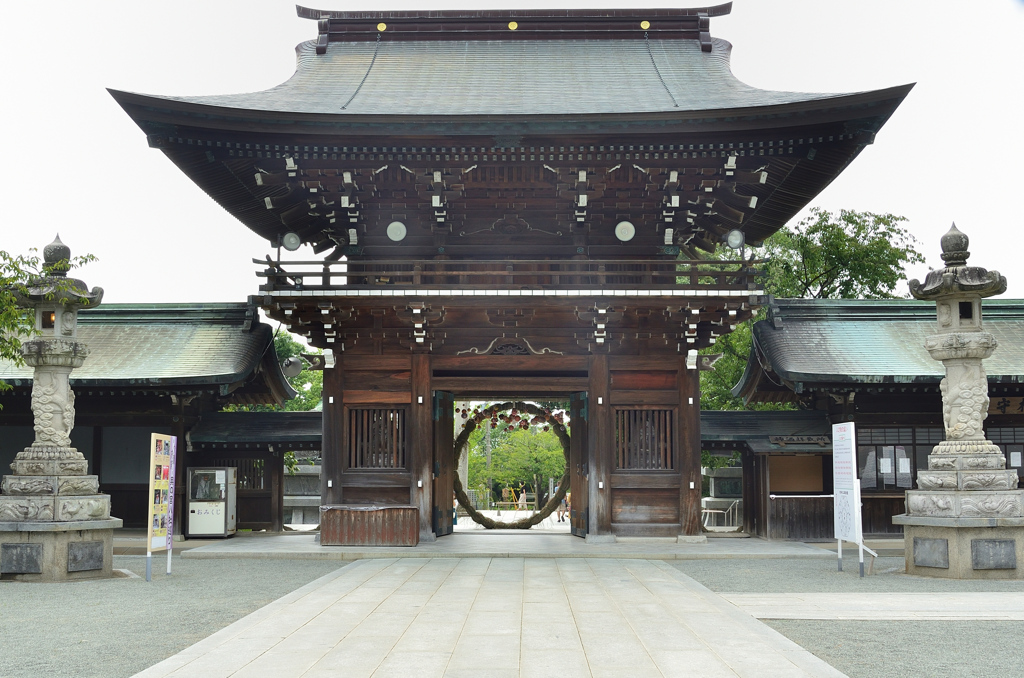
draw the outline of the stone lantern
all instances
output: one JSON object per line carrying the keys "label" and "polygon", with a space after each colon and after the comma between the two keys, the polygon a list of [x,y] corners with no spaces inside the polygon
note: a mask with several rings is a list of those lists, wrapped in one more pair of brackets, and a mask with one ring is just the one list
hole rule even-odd
{"label": "stone lantern", "polygon": [[31,446],[18,453],[11,467],[15,474],[3,477],[0,493],[0,577],[39,581],[53,581],[110,576],[112,567],[112,530],[123,522],[110,517],[110,497],[99,493],[97,476],[88,474],[88,461],[71,443],[70,435],[75,423],[74,395],[68,380],[73,369],[81,366],[88,355],[88,347],[77,339],[77,316],[79,308],[99,306],[103,295],[102,288],[88,289],[83,281],[66,277],[71,252],[58,238],[44,249],[44,275],[28,282],[25,288],[14,293],[19,306],[32,310],[36,336],[22,344],[23,359],[34,369],[31,405],[33,414],[35,439]]}
{"label": "stone lantern", "polygon": [[945,377],[940,383],[945,439],[934,448],[928,458],[928,469],[918,471],[918,489],[906,492],[907,513],[892,520],[904,527],[907,573],[963,579],[1024,578],[1024,518],[1024,490],[1019,490],[1016,470],[1008,469],[1001,448],[985,439],[983,427],[989,404],[987,377],[982,362],[998,347],[994,336],[983,329],[981,299],[1006,291],[1006,279],[997,272],[967,265],[969,239],[954,226],[941,240],[944,268],[929,273],[923,284],[913,279],[909,284],[913,297],[937,302],[937,333],[927,338],[924,344],[931,357],[944,363]]}

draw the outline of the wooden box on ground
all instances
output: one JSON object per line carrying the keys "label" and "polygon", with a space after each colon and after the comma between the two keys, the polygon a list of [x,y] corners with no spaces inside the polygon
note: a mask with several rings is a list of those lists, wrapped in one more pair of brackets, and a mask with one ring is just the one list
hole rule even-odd
{"label": "wooden box on ground", "polygon": [[402,505],[380,506],[356,505],[329,505],[320,507],[320,531],[321,545],[328,546],[416,546],[419,542],[419,510],[416,506]]}

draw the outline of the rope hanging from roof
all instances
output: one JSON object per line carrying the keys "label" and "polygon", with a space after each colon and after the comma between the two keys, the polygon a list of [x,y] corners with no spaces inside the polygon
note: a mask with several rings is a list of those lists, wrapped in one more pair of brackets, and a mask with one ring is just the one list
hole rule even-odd
{"label": "rope hanging from roof", "polygon": [[347,107],[354,99],[358,94],[365,83],[375,63],[380,45],[381,34],[377,33],[374,51],[369,65],[360,83],[347,101],[341,108],[343,110],[347,109]]}
{"label": "rope hanging from roof", "polygon": [[645,30],[644,34],[645,44],[652,64],[661,83],[673,102],[673,106],[677,108],[679,107],[677,100],[665,81],[656,62],[651,49],[648,33]]}

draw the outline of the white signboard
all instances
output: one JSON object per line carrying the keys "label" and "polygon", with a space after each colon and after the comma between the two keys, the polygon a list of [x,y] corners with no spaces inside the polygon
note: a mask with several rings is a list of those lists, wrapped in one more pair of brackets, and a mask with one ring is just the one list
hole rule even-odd
{"label": "white signboard", "polygon": [[834,529],[836,540],[862,543],[862,523],[860,505],[860,488],[857,478],[855,425],[851,422],[832,425],[833,437]]}

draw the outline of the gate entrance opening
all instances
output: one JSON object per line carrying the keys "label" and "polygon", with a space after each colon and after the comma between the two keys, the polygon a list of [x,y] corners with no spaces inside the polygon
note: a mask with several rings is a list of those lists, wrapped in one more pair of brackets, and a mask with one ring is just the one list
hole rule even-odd
{"label": "gate entrance opening", "polygon": [[[491,507],[491,494],[503,481],[492,482],[503,477],[504,486],[496,506],[498,514],[483,513],[471,498],[458,473],[453,474],[456,500],[471,520],[487,529],[528,529],[539,524],[558,509],[568,495],[571,474],[570,453],[570,429],[574,422],[565,422],[569,407],[551,408],[523,400],[509,400],[504,402],[485,402],[472,407],[465,402],[461,410],[456,406],[455,428],[458,432],[453,447],[455,466],[459,468],[461,459],[466,458],[466,477],[470,476],[472,463],[469,458],[473,448],[471,441],[475,430],[486,431],[483,441],[478,435],[478,443],[487,446],[487,465],[491,459],[491,432],[495,431],[495,459],[494,476],[488,471],[484,477],[485,507]],[[535,495],[533,510],[528,510],[526,488],[528,484]],[[511,520],[500,518],[503,506],[516,517]],[[558,448],[555,455],[544,439],[535,436],[544,436]],[[550,479],[552,492],[544,492],[544,482]],[[520,508],[527,514],[518,518]],[[581,423],[577,421],[575,428],[579,430]],[[520,494],[514,497],[517,488]]]}

